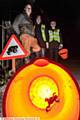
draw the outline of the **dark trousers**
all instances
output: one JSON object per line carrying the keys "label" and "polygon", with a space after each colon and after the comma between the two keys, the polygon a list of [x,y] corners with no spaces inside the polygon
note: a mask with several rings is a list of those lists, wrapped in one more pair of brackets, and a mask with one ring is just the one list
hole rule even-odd
{"label": "dark trousers", "polygon": [[47,55],[48,59],[53,60],[57,62],[58,62],[58,47],[57,46],[51,47],[53,46],[49,47],[49,49],[47,51]]}
{"label": "dark trousers", "polygon": [[38,52],[36,52],[36,57],[45,57],[45,55],[46,49],[44,48],[40,48],[42,49]]}

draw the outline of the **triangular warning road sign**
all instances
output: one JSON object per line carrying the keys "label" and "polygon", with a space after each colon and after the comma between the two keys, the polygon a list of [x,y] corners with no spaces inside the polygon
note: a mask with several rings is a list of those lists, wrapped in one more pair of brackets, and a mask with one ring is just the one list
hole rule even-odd
{"label": "triangular warning road sign", "polygon": [[0,56],[0,60],[6,60],[16,58],[21,58],[26,56],[29,54],[27,52],[23,47],[16,36],[13,34],[12,34],[6,45],[3,50]]}

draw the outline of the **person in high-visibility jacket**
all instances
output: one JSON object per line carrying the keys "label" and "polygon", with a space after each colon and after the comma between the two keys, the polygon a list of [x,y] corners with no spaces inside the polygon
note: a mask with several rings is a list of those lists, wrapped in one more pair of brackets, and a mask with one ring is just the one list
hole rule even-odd
{"label": "person in high-visibility jacket", "polygon": [[50,24],[49,35],[49,58],[52,59],[54,58],[55,61],[58,61],[58,51],[63,48],[63,43],[61,34],[60,29],[56,28],[56,21],[52,20],[51,22],[50,20]]}
{"label": "person in high-visibility jacket", "polygon": [[35,37],[37,38],[39,46],[41,47],[41,51],[39,52],[37,52],[37,57],[45,57],[46,55],[46,51],[47,45],[46,47],[47,43],[48,39],[49,40],[48,28],[47,27],[43,22],[42,17],[41,15],[37,15],[36,19],[35,28]]}

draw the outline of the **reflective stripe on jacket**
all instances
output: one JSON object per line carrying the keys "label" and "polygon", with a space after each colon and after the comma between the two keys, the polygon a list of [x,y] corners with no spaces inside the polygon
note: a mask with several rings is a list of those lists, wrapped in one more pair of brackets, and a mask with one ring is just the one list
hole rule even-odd
{"label": "reflective stripe on jacket", "polygon": [[42,24],[41,26],[41,30],[43,41],[46,42],[46,38],[45,31],[45,25]]}
{"label": "reflective stripe on jacket", "polygon": [[60,29],[55,29],[54,31],[50,30],[49,31],[49,42],[56,41],[60,43],[60,33],[59,35]]}

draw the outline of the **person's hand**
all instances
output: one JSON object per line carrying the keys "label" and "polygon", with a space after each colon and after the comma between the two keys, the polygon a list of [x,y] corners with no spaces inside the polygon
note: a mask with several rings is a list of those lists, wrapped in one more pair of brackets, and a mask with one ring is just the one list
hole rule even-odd
{"label": "person's hand", "polygon": [[63,48],[63,44],[60,44],[59,47],[59,49],[62,49]]}
{"label": "person's hand", "polygon": [[46,47],[48,50],[49,46],[49,42],[46,42]]}

